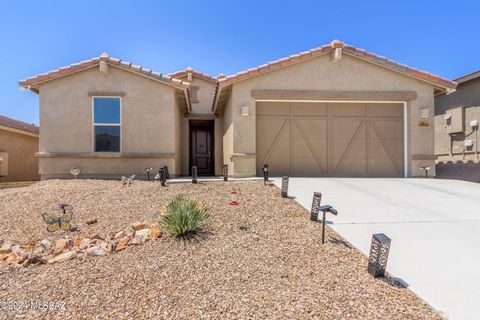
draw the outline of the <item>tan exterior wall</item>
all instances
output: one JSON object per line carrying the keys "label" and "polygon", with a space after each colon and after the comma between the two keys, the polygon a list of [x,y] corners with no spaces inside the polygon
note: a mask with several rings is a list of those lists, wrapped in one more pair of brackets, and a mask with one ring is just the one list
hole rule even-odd
{"label": "tan exterior wall", "polygon": [[[230,98],[222,114],[223,123],[222,127],[222,131],[223,161],[224,164],[228,165],[229,171],[229,175],[235,176],[235,171],[233,159],[234,142],[233,140],[234,126],[234,122],[233,113],[234,109],[232,103],[232,99]],[[253,130],[255,130],[255,122],[253,125]]]}
{"label": "tan exterior wall", "polygon": [[[426,83],[360,60],[344,54],[343,58],[333,65],[330,61],[330,55],[326,55],[259,76],[234,84],[229,102],[225,109],[224,122],[224,158],[226,162],[234,159],[233,167],[235,176],[250,176],[255,175],[255,155],[256,151],[255,138],[255,100],[251,94],[252,90],[323,90],[346,91],[416,91],[417,99],[408,102],[408,165],[409,169],[408,176],[420,176],[424,172],[419,168],[424,165],[433,166],[430,174],[434,174],[434,132],[433,121],[434,109],[433,86]],[[420,109],[427,108],[430,114],[428,127],[419,127]],[[241,106],[249,107],[249,116],[242,116],[240,110]]]}
{"label": "tan exterior wall", "polygon": [[[197,114],[212,114],[212,105],[215,93],[216,84],[196,77],[194,76],[190,82],[192,87],[197,87],[197,102],[192,101],[191,105],[192,109],[192,113]],[[182,80],[188,81],[185,76]]]}
{"label": "tan exterior wall", "polygon": [[0,182],[25,181],[39,180],[38,158],[35,157],[35,153],[38,152],[38,137],[31,136],[0,129],[0,152],[8,153],[8,161],[6,158],[8,169],[7,176],[2,176],[6,173],[0,171]]}
{"label": "tan exterior wall", "polygon": [[[475,120],[480,121],[480,107],[469,107],[464,109],[464,119],[463,119],[465,131],[461,133],[450,136],[448,132],[447,124],[443,114],[435,115],[435,154],[436,152],[438,162],[465,162],[472,161],[479,164],[480,157],[477,152],[480,152],[480,147],[477,142],[480,137],[480,133],[477,131],[472,133],[472,129],[470,127],[470,121]],[[473,146],[470,148],[464,149],[464,141],[467,140],[473,140]],[[449,108],[445,108],[444,112],[448,112]]]}
{"label": "tan exterior wall", "polygon": [[[78,166],[83,174],[110,175],[145,174],[144,167],[157,167],[167,164],[171,174],[176,175],[180,173],[181,150],[179,145],[181,137],[181,113],[176,105],[173,88],[163,84],[111,66],[108,75],[101,74],[97,67],[66,77],[48,82],[40,86],[40,123],[41,129],[39,152],[48,154],[69,153],[79,156],[59,157],[41,157],[40,162],[40,172],[43,177],[68,176],[71,167]],[[104,154],[99,159],[93,151],[92,98],[88,92],[114,93],[119,92],[125,93],[121,100],[122,123],[121,132],[121,155],[148,154],[135,158],[118,158],[118,154],[113,154],[111,158]]]}

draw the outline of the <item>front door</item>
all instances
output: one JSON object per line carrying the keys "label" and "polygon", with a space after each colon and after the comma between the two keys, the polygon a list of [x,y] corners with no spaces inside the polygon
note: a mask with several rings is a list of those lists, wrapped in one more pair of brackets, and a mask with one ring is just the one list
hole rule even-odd
{"label": "front door", "polygon": [[191,142],[191,152],[190,171],[192,166],[196,166],[198,175],[214,175],[213,146],[213,121],[191,121],[190,125],[191,137],[190,144]]}

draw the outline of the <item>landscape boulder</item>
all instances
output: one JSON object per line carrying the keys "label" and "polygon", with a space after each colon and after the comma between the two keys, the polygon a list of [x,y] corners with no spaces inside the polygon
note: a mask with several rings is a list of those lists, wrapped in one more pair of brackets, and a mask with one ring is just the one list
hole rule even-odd
{"label": "landscape boulder", "polygon": [[76,257],[77,255],[78,254],[74,251],[69,251],[64,253],[63,253],[49,260],[48,259],[48,264],[63,262],[70,260]]}

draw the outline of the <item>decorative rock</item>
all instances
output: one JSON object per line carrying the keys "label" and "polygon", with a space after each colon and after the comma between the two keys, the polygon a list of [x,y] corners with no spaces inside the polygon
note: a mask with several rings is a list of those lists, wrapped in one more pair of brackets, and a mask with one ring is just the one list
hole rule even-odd
{"label": "decorative rock", "polygon": [[94,219],[90,219],[86,221],[87,226],[88,225],[90,225],[94,224],[98,222],[98,219],[96,218],[92,218]]}
{"label": "decorative rock", "polygon": [[105,255],[107,250],[103,246],[99,245],[92,247],[87,250],[87,255],[90,256],[101,256]]}
{"label": "decorative rock", "polygon": [[135,236],[130,242],[129,244],[132,245],[139,245],[145,242],[143,238],[139,236]]}
{"label": "decorative rock", "polygon": [[19,264],[24,261],[27,257],[20,254],[17,254],[17,252],[11,252],[5,260],[6,263],[11,264]]}
{"label": "decorative rock", "polygon": [[71,249],[73,246],[73,241],[70,239],[58,239],[55,244],[54,253],[57,254],[61,253],[65,250],[67,249]]}
{"label": "decorative rock", "polygon": [[9,253],[11,252],[11,245],[8,243],[4,243],[0,248],[0,254]]}
{"label": "decorative rock", "polygon": [[49,260],[48,259],[48,264],[51,264],[60,262],[64,262],[72,259],[76,257],[77,255],[78,254],[74,251],[68,251],[53,258]]}
{"label": "decorative rock", "polygon": [[141,230],[146,228],[149,226],[144,222],[137,222],[139,221],[132,223],[131,226],[135,231]]}
{"label": "decorative rock", "polygon": [[44,239],[39,242],[39,243],[43,251],[44,252],[48,252],[50,251],[52,247],[52,244],[49,240],[45,239]]}
{"label": "decorative rock", "polygon": [[112,242],[109,242],[107,245],[107,251],[111,253],[115,251],[116,247],[116,243]]}
{"label": "decorative rock", "polygon": [[158,224],[151,224],[150,227],[151,232],[150,233],[150,237],[152,240],[156,240],[157,239],[162,235],[162,231],[159,226]]}
{"label": "decorative rock", "polygon": [[142,229],[138,231],[135,233],[135,237],[140,237],[140,238],[149,240],[151,233],[151,229],[145,228],[147,229]]}
{"label": "decorative rock", "polygon": [[131,240],[131,238],[129,237],[125,237],[121,239],[120,239],[115,249],[115,251],[120,251],[125,249],[128,245]]}
{"label": "decorative rock", "polygon": [[122,237],[126,236],[126,231],[124,230],[120,230],[122,231],[117,232],[114,237],[116,239],[122,238]]}
{"label": "decorative rock", "polygon": [[78,247],[82,250],[87,250],[90,245],[90,239],[88,238],[84,238],[86,239],[82,239]]}
{"label": "decorative rock", "polygon": [[99,234],[94,234],[90,235],[90,238],[93,239],[103,240],[103,236],[102,238]]}

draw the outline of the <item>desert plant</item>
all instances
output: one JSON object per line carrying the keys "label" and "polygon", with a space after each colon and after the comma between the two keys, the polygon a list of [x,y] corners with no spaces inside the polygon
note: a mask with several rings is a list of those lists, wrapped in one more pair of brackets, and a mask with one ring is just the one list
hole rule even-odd
{"label": "desert plant", "polygon": [[204,222],[209,217],[209,213],[207,208],[194,199],[184,197],[183,195],[177,195],[168,205],[165,214],[161,216],[160,223],[166,231],[174,235],[180,237],[185,236],[196,231]]}

